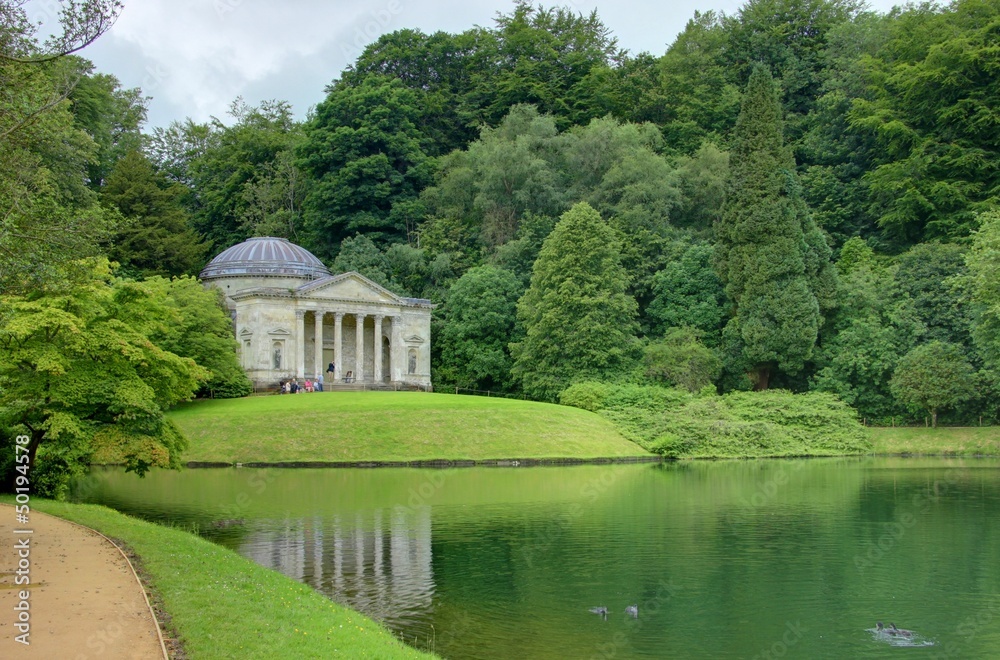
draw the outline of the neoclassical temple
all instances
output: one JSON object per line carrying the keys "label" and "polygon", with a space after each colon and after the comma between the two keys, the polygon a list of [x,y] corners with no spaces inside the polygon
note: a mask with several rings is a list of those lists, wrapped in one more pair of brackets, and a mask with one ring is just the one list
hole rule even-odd
{"label": "neoclassical temple", "polygon": [[[433,305],[429,300],[401,297],[355,272],[332,275],[317,257],[303,248],[281,238],[252,238],[225,250],[209,262],[199,275],[205,284],[223,290],[233,319],[243,365],[256,387],[272,387],[287,378],[314,378],[322,373],[327,382],[430,388],[430,322]],[[333,379],[327,370],[330,363],[335,365]]]}

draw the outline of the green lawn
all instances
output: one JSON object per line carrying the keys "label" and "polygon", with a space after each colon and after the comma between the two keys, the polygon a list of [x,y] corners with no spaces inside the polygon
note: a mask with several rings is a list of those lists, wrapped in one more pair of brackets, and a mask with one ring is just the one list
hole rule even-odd
{"label": "green lawn", "polygon": [[307,586],[190,533],[142,521],[104,507],[32,499],[32,508],[83,524],[125,543],[139,558],[139,567],[154,592],[154,600],[169,616],[170,626],[190,658],[315,658],[336,657],[359,658],[434,658],[405,645],[380,624],[323,596]]}
{"label": "green lawn", "polygon": [[874,454],[961,455],[965,456],[978,455],[1000,455],[1000,427],[940,427],[936,428],[914,427],[870,428]]}
{"label": "green lawn", "polygon": [[[519,400],[418,392],[328,392],[291,395],[272,395],[229,400],[200,401],[180,406],[169,413],[191,442],[182,460],[195,462],[412,461],[425,460],[554,459],[614,458],[649,455],[646,451],[623,437],[610,422],[593,413],[576,408]],[[114,459],[98,453],[97,462]]]}

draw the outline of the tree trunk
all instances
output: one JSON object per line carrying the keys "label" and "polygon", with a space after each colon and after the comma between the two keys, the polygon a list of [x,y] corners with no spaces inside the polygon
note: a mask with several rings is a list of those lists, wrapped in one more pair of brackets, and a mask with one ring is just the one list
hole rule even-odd
{"label": "tree trunk", "polygon": [[41,430],[32,429],[30,443],[28,446],[28,453],[29,459],[28,463],[29,469],[32,473],[34,471],[36,455],[39,446],[44,438],[45,432]]}
{"label": "tree trunk", "polygon": [[932,428],[936,428],[937,413],[936,409],[931,411]]}
{"label": "tree trunk", "polygon": [[753,383],[753,391],[762,391],[767,390],[769,385],[770,367],[766,365],[759,366],[748,375]]}

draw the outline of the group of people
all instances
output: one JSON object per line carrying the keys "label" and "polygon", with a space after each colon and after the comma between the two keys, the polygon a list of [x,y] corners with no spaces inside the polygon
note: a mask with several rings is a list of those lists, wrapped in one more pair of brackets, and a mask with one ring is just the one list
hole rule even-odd
{"label": "group of people", "polygon": [[[319,374],[315,381],[307,379],[301,384],[298,383],[297,379],[293,378],[289,380],[280,382],[279,394],[291,394],[303,392],[323,392],[324,378],[323,374]],[[330,362],[326,371],[331,374],[335,373],[335,366],[333,362]]]}
{"label": "group of people", "polygon": [[291,394],[303,392],[323,392],[323,378],[322,373],[314,382],[306,378],[302,384],[298,383],[297,379],[293,379],[281,382],[279,392],[283,394]]}

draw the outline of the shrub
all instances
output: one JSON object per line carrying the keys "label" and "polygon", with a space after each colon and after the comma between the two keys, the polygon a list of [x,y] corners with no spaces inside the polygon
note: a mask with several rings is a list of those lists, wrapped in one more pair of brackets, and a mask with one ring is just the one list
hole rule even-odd
{"label": "shrub", "polygon": [[829,393],[793,394],[787,391],[735,392],[722,396],[701,393],[696,397],[681,390],[656,387],[622,386],[608,385],[599,414],[612,421],[623,435],[650,451],[670,457],[752,457],[859,454],[871,450],[867,432],[859,422],[855,410]]}
{"label": "shrub", "polygon": [[602,409],[609,390],[608,385],[595,381],[584,381],[572,385],[559,394],[559,400],[562,405],[571,406],[594,412]]}

